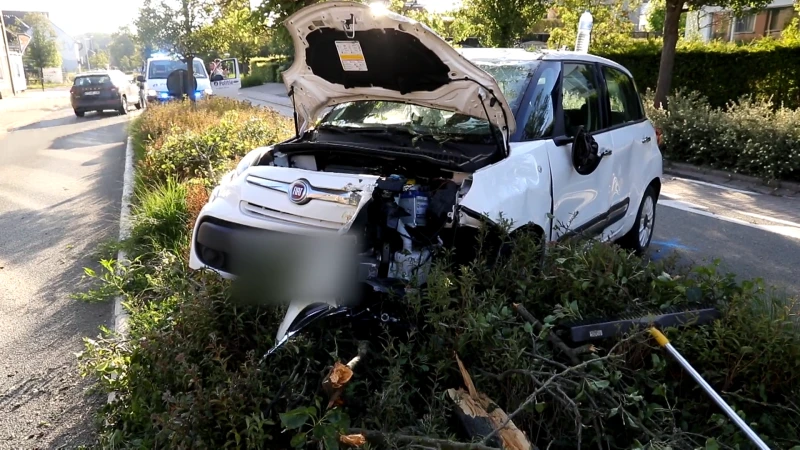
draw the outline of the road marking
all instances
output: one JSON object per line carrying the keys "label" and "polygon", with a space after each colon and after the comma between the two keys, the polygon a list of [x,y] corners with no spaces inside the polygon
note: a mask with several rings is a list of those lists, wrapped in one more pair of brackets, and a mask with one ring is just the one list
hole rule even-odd
{"label": "road marking", "polygon": [[661,200],[657,203],[670,207],[673,207],[679,209],[685,207],[700,210],[708,210],[707,207],[689,202],[676,200]]}
{"label": "road marking", "polygon": [[800,223],[797,223],[785,220],[779,219],[764,215],[746,212],[741,212],[741,214],[768,221],[770,221],[779,224],[786,225],[792,227],[796,227],[800,228]]}
{"label": "road marking", "polygon": [[761,194],[751,191],[742,190],[725,186],[707,182],[689,179],[676,177],[671,178],[675,180],[701,185],[707,186],[723,190],[751,195],[759,195]]}
{"label": "road marking", "polygon": [[664,206],[724,221],[765,231],[796,239],[800,239],[800,227],[795,226],[773,225],[767,225],[755,224],[739,219],[720,215],[701,209],[693,208],[691,203],[667,200],[662,200],[657,203]]}

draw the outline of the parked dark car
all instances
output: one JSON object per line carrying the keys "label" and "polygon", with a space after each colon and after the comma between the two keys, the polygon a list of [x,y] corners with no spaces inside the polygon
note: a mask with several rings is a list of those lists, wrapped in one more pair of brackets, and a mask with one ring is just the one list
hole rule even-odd
{"label": "parked dark car", "polygon": [[81,117],[88,111],[114,110],[126,115],[132,103],[138,110],[143,107],[143,100],[138,86],[134,80],[119,70],[107,70],[80,74],[75,77],[71,91],[71,103],[76,116]]}

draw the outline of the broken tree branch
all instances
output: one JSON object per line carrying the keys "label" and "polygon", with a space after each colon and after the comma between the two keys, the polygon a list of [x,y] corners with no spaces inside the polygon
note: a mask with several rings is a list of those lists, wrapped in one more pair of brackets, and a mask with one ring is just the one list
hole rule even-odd
{"label": "broken tree branch", "polygon": [[628,341],[628,338],[615,344],[607,355],[586,361],[563,370],[553,375],[549,378],[538,388],[531,394],[526,399],[516,410],[509,415],[505,423],[501,427],[496,429],[484,438],[483,442],[486,443],[496,435],[500,429],[502,429],[517,415],[530,405],[536,398],[540,394],[544,391],[556,380],[563,377],[571,372],[582,369],[591,364],[610,359],[616,356],[615,351],[620,345]]}
{"label": "broken tree branch", "polygon": [[386,433],[378,431],[359,429],[346,430],[348,434],[360,434],[364,436],[366,440],[377,444],[385,444],[390,442],[416,444],[433,447],[444,450],[498,450],[497,447],[491,447],[481,443],[464,443],[442,439],[438,439],[420,436]]}
{"label": "broken tree branch", "polygon": [[[573,365],[580,364],[580,360],[572,349],[568,346],[557,336],[553,332],[548,332],[547,338],[551,343],[568,357]],[[534,330],[537,334],[542,332],[544,328],[541,322],[537,319],[521,304],[515,303],[513,307],[517,313],[518,313],[527,321],[532,324]]]}
{"label": "broken tree branch", "polygon": [[358,347],[358,354],[345,365],[337,361],[329,373],[324,379],[322,383],[322,387],[329,396],[329,401],[327,407],[328,410],[338,401],[344,389],[351,379],[353,375],[353,370],[360,361],[366,356],[369,349],[369,341],[361,341]]}

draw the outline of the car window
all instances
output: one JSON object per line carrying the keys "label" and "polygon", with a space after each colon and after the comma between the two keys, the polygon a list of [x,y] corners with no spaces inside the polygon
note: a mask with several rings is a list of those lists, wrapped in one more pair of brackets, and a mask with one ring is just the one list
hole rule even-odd
{"label": "car window", "polygon": [[604,66],[603,71],[609,98],[610,106],[610,126],[620,125],[625,123],[637,121],[643,118],[642,105],[638,94],[630,77],[626,74],[612,67]]}
{"label": "car window", "polygon": [[[173,71],[181,69],[186,69],[186,64],[180,61],[174,60],[154,60],[150,62],[148,70],[148,79],[166,79]],[[203,64],[199,61],[194,61],[193,70],[195,78],[206,78],[206,72]]]}
{"label": "car window", "polygon": [[491,75],[496,81],[508,103],[511,110],[516,113],[521,101],[523,95],[539,63],[538,61],[487,60],[473,61],[477,66]]}
{"label": "car window", "polygon": [[111,78],[107,75],[94,75],[88,76],[76,77],[73,85],[80,87],[99,86],[109,84],[111,84]]}
{"label": "car window", "polygon": [[563,67],[562,94],[562,101],[563,117],[567,136],[574,136],[581,125],[586,131],[591,132],[601,129],[600,100],[595,67],[593,64],[565,63]]}
{"label": "car window", "polygon": [[523,131],[522,140],[532,140],[552,137],[555,120],[555,115],[556,87],[560,72],[560,64],[550,63],[543,68],[533,88],[534,90],[528,105],[528,116]]}

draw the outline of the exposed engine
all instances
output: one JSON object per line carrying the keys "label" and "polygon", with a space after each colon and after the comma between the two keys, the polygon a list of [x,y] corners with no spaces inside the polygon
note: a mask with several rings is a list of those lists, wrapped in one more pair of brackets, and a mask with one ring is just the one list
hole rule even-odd
{"label": "exposed engine", "polygon": [[319,152],[290,155],[277,151],[260,162],[270,165],[325,172],[378,175],[370,203],[361,210],[353,222],[348,234],[356,236],[359,252],[359,279],[394,279],[421,285],[425,283],[434,256],[445,244],[454,224],[455,208],[459,196],[464,196],[470,174],[445,170],[433,164],[421,163],[417,160],[403,160],[372,155],[344,155],[334,152]]}

